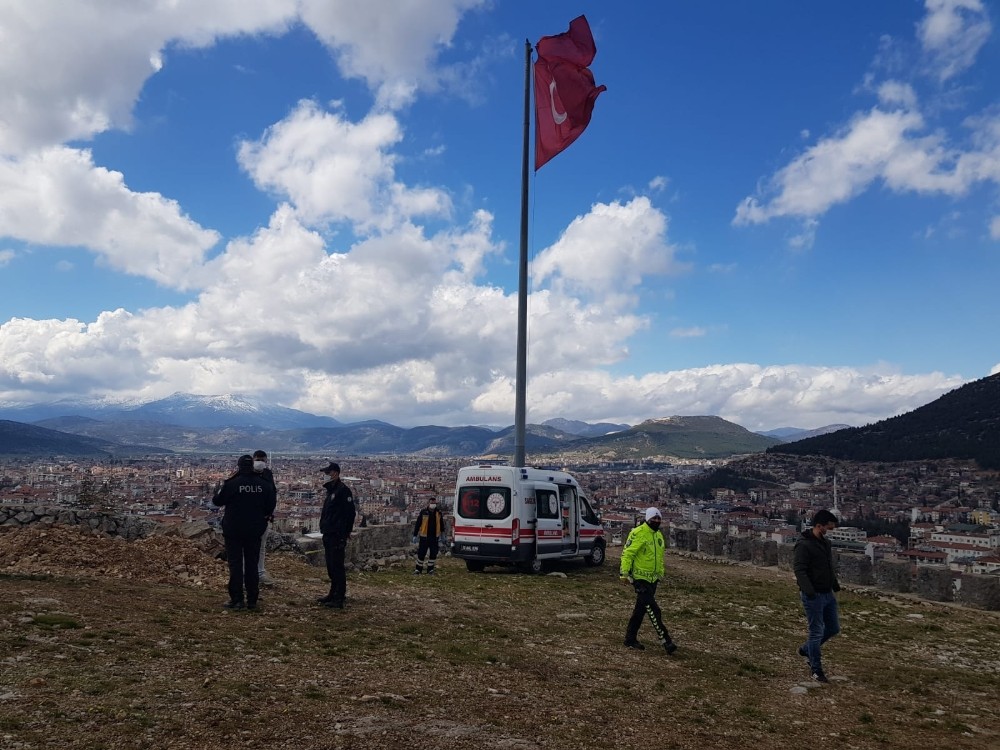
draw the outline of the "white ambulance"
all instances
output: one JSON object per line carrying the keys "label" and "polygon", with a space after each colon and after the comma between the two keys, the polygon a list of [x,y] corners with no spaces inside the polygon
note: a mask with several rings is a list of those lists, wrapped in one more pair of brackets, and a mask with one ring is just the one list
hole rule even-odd
{"label": "white ambulance", "polygon": [[455,493],[452,554],[465,560],[468,571],[481,572],[486,565],[515,565],[530,572],[541,573],[548,561],[582,558],[590,565],[604,564],[606,541],[600,520],[574,478],[565,472],[525,467],[521,468],[504,465],[483,464],[459,469]]}

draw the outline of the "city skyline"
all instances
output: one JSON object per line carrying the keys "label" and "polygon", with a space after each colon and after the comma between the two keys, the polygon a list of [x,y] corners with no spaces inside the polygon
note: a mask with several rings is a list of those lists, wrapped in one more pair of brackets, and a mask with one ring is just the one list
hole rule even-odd
{"label": "city skyline", "polygon": [[511,424],[513,419],[524,41],[564,32],[573,18],[586,13],[598,48],[591,69],[603,92],[586,133],[531,177],[528,423],[560,418],[633,424],[674,415],[716,415],[754,431],[867,424],[915,409],[966,383],[1000,371],[993,284],[1000,271],[1000,105],[993,72],[1000,67],[993,1],[937,0],[873,8],[806,7],[789,0],[766,6],[611,6],[591,0],[527,7],[474,0],[427,0],[402,7],[381,0],[358,8],[315,0],[271,0],[240,8],[223,0],[102,9],[45,0],[7,4],[0,12],[7,39],[0,65],[0,405],[74,398],[151,401],[177,393],[244,395],[350,423],[374,418],[400,426]]}

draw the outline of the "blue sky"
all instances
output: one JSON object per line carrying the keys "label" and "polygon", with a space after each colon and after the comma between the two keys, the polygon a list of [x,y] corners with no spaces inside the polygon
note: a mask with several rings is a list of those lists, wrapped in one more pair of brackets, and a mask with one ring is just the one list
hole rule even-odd
{"label": "blue sky", "polygon": [[546,2],[293,0],[63,3],[56,0],[12,0],[0,11],[0,403],[33,403],[71,397],[149,400],[179,392],[244,394],[348,421],[377,418],[399,425],[512,423],[524,42],[564,31],[573,17],[586,13],[599,49],[591,70],[604,86],[587,132],[531,178],[528,422],[556,417],[632,423],[670,415],[716,414],[755,430],[865,423],[911,410],[970,380],[998,372],[996,280],[1000,277],[1000,58],[996,3],[973,0],[847,4]]}

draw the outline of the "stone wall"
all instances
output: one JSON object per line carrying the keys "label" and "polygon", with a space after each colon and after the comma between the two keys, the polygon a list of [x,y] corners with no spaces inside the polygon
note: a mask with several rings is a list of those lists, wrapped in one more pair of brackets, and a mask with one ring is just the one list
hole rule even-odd
{"label": "stone wall", "polygon": [[[911,593],[926,600],[944,602],[954,601],[969,607],[992,611],[1000,611],[1000,576],[990,575],[957,574],[946,567],[931,565],[914,565],[906,559],[884,558],[873,563],[867,555],[835,550],[834,557],[840,583],[861,586],[874,586],[887,592],[907,594]],[[755,566],[768,567],[776,566],[782,570],[792,570],[794,559],[794,545],[756,539],[729,536],[719,532],[703,530],[672,529],[669,542],[671,548],[736,562],[749,562]]]}
{"label": "stone wall", "polygon": [[910,593],[912,586],[912,579],[911,564],[908,560],[882,559],[876,562],[874,568],[874,581],[876,586],[895,592],[904,593]]}
{"label": "stone wall", "polygon": [[[412,524],[388,524],[355,528],[345,554],[345,562],[349,569],[377,570],[383,568],[399,565],[411,559],[414,549],[411,543]],[[322,539],[316,535],[296,538],[297,545],[305,554],[310,563],[321,567],[325,566],[325,560]]]}
{"label": "stone wall", "polygon": [[724,556],[730,560],[741,561],[751,561],[750,541],[749,537],[742,537],[726,536],[724,540]]}
{"label": "stone wall", "polygon": [[159,523],[148,517],[122,515],[93,510],[56,507],[0,504],[0,526],[21,527],[38,524],[82,525],[113,536],[120,536],[130,541],[152,535],[159,527]]}
{"label": "stone wall", "polygon": [[854,553],[842,553],[837,556],[837,572],[838,578],[841,582],[865,586],[869,586],[874,584],[873,568],[870,558],[866,555]]}
{"label": "stone wall", "polygon": [[721,557],[723,554],[723,535],[718,532],[712,532],[701,530],[697,531],[697,551],[704,554]]}
{"label": "stone wall", "polygon": [[[191,540],[206,552],[213,554],[221,552],[224,548],[221,531],[205,521],[200,521],[171,525],[161,524],[152,517],[125,515],[102,511],[61,507],[15,505],[0,504],[0,527],[23,527],[35,524],[84,525],[94,530],[131,541],[157,534],[177,536]],[[413,527],[409,524],[357,527],[347,548],[346,561],[357,568],[371,565],[371,561],[397,557],[405,558],[411,551],[410,536]],[[272,552],[283,551],[304,554],[313,564],[324,565],[322,541],[311,537],[298,537],[280,533],[269,527],[267,534],[267,551]]]}
{"label": "stone wall", "polygon": [[962,576],[960,586],[956,596],[956,601],[966,606],[981,609],[995,611],[1000,610],[1000,576],[992,575],[982,575],[970,574]]}
{"label": "stone wall", "polygon": [[669,542],[670,547],[686,551],[697,551],[698,547],[698,530],[685,528],[676,528],[671,526],[669,532],[670,537]]}
{"label": "stone wall", "polygon": [[765,567],[777,566],[778,559],[777,542],[755,539],[751,540],[750,547],[751,562],[755,565]]}
{"label": "stone wall", "polygon": [[953,573],[946,566],[918,565],[916,569],[916,574],[913,581],[912,592],[922,598],[934,601],[953,601]]}

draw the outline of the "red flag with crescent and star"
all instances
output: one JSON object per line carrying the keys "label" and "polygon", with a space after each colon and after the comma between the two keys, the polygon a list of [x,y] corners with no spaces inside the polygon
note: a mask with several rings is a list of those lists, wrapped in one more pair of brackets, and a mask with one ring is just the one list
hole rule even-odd
{"label": "red flag with crescent and star", "polygon": [[567,32],[541,38],[536,46],[538,58],[534,64],[535,118],[535,171],[575,141],[585,130],[591,119],[594,104],[598,95],[607,88],[603,85],[597,87],[589,67],[596,54],[596,48],[590,28],[585,16],[581,15],[572,21]]}

